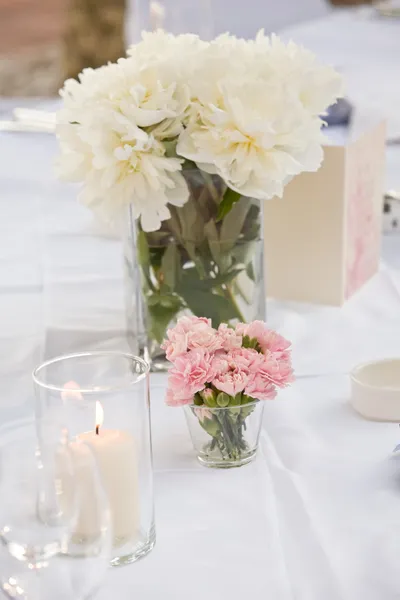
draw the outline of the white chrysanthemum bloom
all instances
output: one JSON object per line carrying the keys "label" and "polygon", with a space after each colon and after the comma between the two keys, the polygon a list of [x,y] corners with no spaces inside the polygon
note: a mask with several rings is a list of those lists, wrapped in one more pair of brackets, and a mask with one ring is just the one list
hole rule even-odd
{"label": "white chrysanthemum bloom", "polygon": [[293,44],[287,48],[284,44],[272,49],[272,43],[265,44],[262,38],[247,43],[229,36],[220,36],[203,53],[203,63],[193,73],[190,84],[192,98],[190,122],[180,135],[177,150],[179,155],[193,161],[204,171],[220,175],[230,188],[242,194],[260,199],[268,199],[276,195],[281,196],[285,186],[292,177],[304,171],[314,171],[318,169],[323,159],[321,126],[322,122],[315,112],[318,105],[323,110],[334,101],[340,90],[340,81],[335,72],[313,65],[308,56],[304,58],[303,71],[316,86],[319,81],[322,88],[316,101],[312,104],[312,98],[308,99],[298,81],[292,81],[292,74],[288,67],[286,73],[281,73],[280,64],[290,64],[295,54]]}
{"label": "white chrysanthemum bloom", "polygon": [[131,204],[136,217],[140,217],[143,229],[147,231],[157,230],[163,220],[168,219],[170,215],[167,203],[182,206],[188,198],[188,190],[181,172],[181,159],[168,157],[162,139],[169,136],[177,136],[182,129],[182,123],[189,101],[187,86],[175,84],[173,73],[166,66],[145,68],[140,68],[133,59],[123,59],[116,63],[96,70],[86,69],[80,77],[80,83],[73,80],[67,81],[63,90],[64,106],[58,116],[57,134],[60,142],[61,154],[58,165],[60,175],[70,180],[83,181],[84,186],[80,196],[81,201],[112,219],[126,206]]}

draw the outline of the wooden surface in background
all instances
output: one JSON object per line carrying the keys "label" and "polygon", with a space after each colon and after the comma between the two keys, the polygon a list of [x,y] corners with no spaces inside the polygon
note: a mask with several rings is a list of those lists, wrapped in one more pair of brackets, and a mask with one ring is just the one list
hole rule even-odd
{"label": "wooden surface in background", "polygon": [[59,42],[63,35],[66,8],[69,0],[0,0],[0,55],[14,55],[18,52],[37,46],[46,45]]}
{"label": "wooden surface in background", "polygon": [[124,54],[124,18],[125,0],[0,0],[0,96],[15,96],[22,95],[45,96],[55,94],[67,76],[75,76],[85,67],[90,66],[95,67],[117,59]]}

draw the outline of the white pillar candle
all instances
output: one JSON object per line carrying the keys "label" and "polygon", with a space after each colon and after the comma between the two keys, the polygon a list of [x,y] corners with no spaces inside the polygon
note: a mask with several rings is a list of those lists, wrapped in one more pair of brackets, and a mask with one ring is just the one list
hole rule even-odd
{"label": "white pillar candle", "polygon": [[[94,431],[80,434],[76,438],[90,447],[97,461],[102,482],[108,499],[111,512],[114,541],[114,545],[120,545],[135,537],[138,525],[138,515],[139,509],[137,456],[134,438],[127,432],[120,430],[102,428],[102,409],[100,403],[96,403],[96,427]],[[88,489],[81,505],[76,534],[83,537],[91,534],[96,527],[96,518],[94,514],[93,497]],[[87,483],[90,477],[85,476],[84,457],[76,445],[72,444],[72,448],[75,463],[82,479]]]}

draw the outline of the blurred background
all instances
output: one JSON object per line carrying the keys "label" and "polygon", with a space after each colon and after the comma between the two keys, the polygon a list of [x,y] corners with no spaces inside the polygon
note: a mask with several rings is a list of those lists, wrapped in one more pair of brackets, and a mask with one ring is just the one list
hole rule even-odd
{"label": "blurred background", "polygon": [[166,0],[158,2],[147,0],[0,0],[0,96],[51,96],[56,94],[63,80],[69,76],[75,76],[84,66],[98,66],[123,55],[125,44],[134,41],[143,27],[148,29],[163,26],[178,33],[188,29],[198,32],[204,37],[210,37],[228,29],[233,33],[249,37],[260,27],[264,27],[268,32],[281,30],[288,26],[322,16],[335,6],[363,5],[362,0],[259,0],[247,0],[245,12],[241,0],[200,0],[188,3],[183,0]]}

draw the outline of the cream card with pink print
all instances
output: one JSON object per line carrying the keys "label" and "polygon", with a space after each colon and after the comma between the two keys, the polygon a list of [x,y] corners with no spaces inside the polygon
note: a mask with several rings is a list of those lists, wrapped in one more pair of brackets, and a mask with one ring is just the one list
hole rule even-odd
{"label": "cream card with pink print", "polygon": [[383,122],[365,123],[365,119],[352,128],[345,143],[337,145],[333,140],[324,147],[325,158],[322,166],[318,172],[301,174],[286,187],[283,199],[275,199],[265,204],[265,242],[267,281],[267,295],[278,299],[336,305],[340,305],[363,285],[377,270],[379,261],[383,203],[385,155],[385,126]]}

